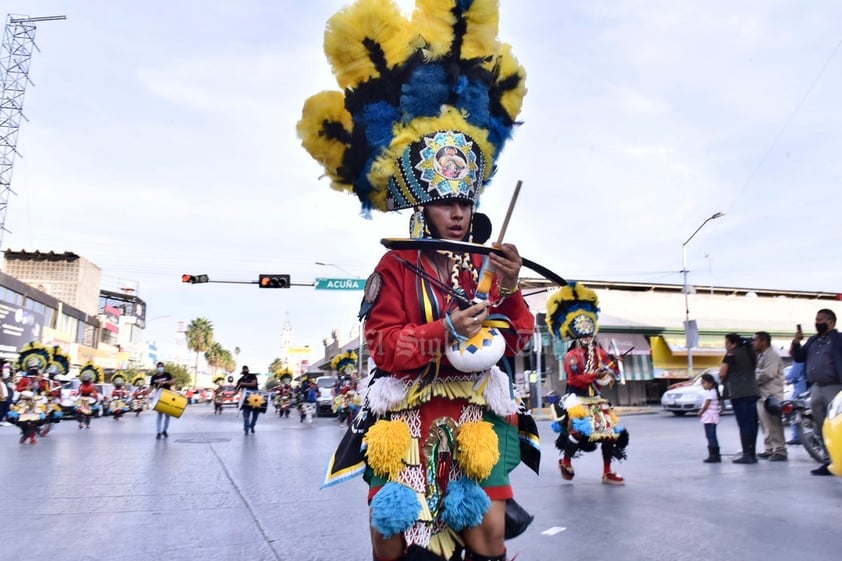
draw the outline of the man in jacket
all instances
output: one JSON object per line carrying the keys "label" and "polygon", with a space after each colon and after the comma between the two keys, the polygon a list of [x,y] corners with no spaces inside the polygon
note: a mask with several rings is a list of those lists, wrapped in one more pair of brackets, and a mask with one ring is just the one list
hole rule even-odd
{"label": "man in jacket", "polygon": [[758,416],[760,424],[764,434],[764,451],[757,454],[759,458],[775,461],[787,461],[787,454],[783,425],[780,414],[771,412],[767,409],[766,400],[770,398],[776,399],[778,404],[783,400],[784,386],[784,375],[782,361],[777,351],[771,347],[771,338],[769,332],[762,331],[754,333],[753,342],[753,347],[757,357],[755,372],[758,386],[760,391],[760,399],[757,404]]}
{"label": "man in jacket", "polygon": [[[795,334],[790,352],[794,361],[804,362],[808,384],[811,389],[811,410],[817,427],[821,429],[825,419],[828,406],[837,393],[842,390],[842,335],[836,329],[836,315],[831,309],[820,309],[817,313],[815,320],[816,335],[811,336],[802,347],[803,334],[800,330]],[[814,475],[831,475],[826,464],[810,472]]]}

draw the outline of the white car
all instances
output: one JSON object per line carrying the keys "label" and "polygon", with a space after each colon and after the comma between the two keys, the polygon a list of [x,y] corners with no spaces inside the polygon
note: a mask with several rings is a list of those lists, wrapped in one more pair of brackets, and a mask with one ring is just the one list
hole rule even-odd
{"label": "white car", "polygon": [[[701,375],[707,373],[712,374],[719,385],[720,396],[724,389],[721,383],[719,383],[719,368],[708,368],[698,375],[691,381],[684,382],[673,387],[664,393],[661,399],[661,403],[663,410],[671,412],[677,416],[681,416],[690,413],[696,414],[701,409],[703,402],[704,389],[701,384]],[[732,410],[732,406],[730,400],[725,399],[724,402],[723,412]]]}

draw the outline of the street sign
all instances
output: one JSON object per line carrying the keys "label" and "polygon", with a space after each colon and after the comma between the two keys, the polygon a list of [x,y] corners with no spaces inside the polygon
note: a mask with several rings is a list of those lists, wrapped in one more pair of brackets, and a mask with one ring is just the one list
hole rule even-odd
{"label": "street sign", "polygon": [[318,278],[315,282],[315,288],[318,290],[364,290],[366,280],[358,278],[354,279],[328,278]]}

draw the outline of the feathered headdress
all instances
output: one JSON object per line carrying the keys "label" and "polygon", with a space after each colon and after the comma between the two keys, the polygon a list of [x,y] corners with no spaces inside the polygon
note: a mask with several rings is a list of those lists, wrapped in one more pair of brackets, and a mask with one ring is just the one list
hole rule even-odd
{"label": "feathered headdress", "polygon": [[146,378],[144,374],[138,374],[132,379],[131,384],[134,386],[138,387],[145,386],[146,382]]}
{"label": "feathered headdress", "polygon": [[224,384],[225,382],[225,376],[223,375],[218,375],[213,378],[212,383],[215,385],[219,386]]}
{"label": "feathered headdress", "polygon": [[92,362],[87,362],[80,370],[79,377],[82,378],[86,373],[91,374],[93,383],[102,383],[104,379],[104,373],[102,368],[96,365]]}
{"label": "feathered headdress", "polygon": [[121,371],[119,371],[112,374],[111,381],[112,384],[116,385],[120,384],[121,385],[127,383],[127,377],[125,373]]}
{"label": "feathered headdress", "polygon": [[331,362],[331,369],[343,374],[353,374],[357,368],[358,356],[356,352],[352,351],[347,351],[334,356]]}
{"label": "feathered headdress", "polygon": [[588,336],[594,336],[598,330],[598,298],[595,292],[582,284],[573,281],[550,295],[547,304],[546,322],[552,334],[561,339],[576,339]]}
{"label": "feathered headdress", "polygon": [[70,366],[70,360],[68,355],[63,352],[59,346],[53,346],[50,355],[50,363],[47,368],[47,372],[52,376],[60,378],[65,376],[68,374]]}
{"label": "feathered headdress", "polygon": [[292,380],[293,376],[292,370],[286,367],[277,370],[275,374],[276,379],[282,382],[286,382],[288,383]]}
{"label": "feathered headdress", "polygon": [[52,355],[51,350],[37,341],[31,341],[20,351],[18,359],[18,369],[25,372],[30,368],[37,368],[39,372],[45,371],[52,361]]}
{"label": "feathered headdress", "polygon": [[328,22],[323,45],[341,91],[324,91],[307,99],[297,129],[305,149],[324,166],[332,188],[357,194],[367,217],[372,209],[386,211],[410,208],[441,199],[458,198],[475,202],[493,173],[496,160],[506,141],[510,138],[526,92],[524,71],[512,54],[510,46],[498,41],[498,0],[417,0],[412,19],[406,19],[392,0],[359,0],[335,14]]}

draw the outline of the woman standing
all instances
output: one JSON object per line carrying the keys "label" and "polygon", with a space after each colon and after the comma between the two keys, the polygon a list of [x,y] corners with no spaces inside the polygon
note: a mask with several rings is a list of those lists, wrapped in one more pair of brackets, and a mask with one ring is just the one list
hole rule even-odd
{"label": "woman standing", "polygon": [[739,428],[742,450],[741,456],[735,459],[732,463],[745,464],[754,464],[758,462],[756,454],[756,442],[758,431],[758,424],[757,403],[760,393],[755,374],[755,368],[756,358],[749,342],[744,341],[742,337],[736,333],[729,333],[725,338],[726,355],[720,368],[720,379],[726,387]]}

